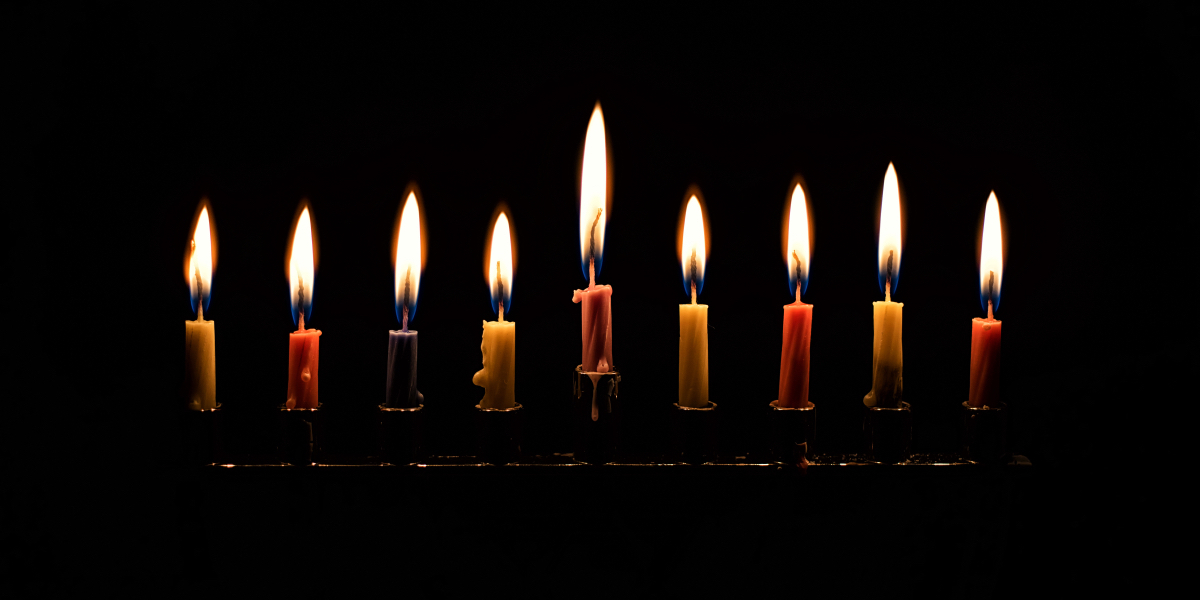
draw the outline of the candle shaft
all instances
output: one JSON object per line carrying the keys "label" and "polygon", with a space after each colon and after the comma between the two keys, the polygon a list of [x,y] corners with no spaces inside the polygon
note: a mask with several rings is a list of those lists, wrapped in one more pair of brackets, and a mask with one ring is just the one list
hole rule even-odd
{"label": "candle shaft", "polygon": [[697,408],[708,407],[709,398],[707,314],[708,306],[701,304],[680,304],[679,380],[678,387],[678,402],[680,406]]}
{"label": "candle shaft", "polygon": [[515,323],[510,321],[484,321],[481,347],[483,368],[473,376],[472,382],[476,385],[484,388],[484,396],[478,405],[482,408],[512,408],[515,404]]}
{"label": "candle shaft", "polygon": [[188,409],[193,410],[215,409],[216,405],[215,398],[215,321],[206,321],[201,318],[194,321],[185,321],[185,397]]}
{"label": "candle shaft", "polygon": [[903,303],[884,301],[873,303],[874,323],[872,390],[864,399],[864,404],[869,407],[898,408],[903,398],[903,384],[902,315]]}
{"label": "candle shaft", "polygon": [[804,408],[810,406],[808,398],[809,388],[811,327],[812,321],[812,305],[802,303],[798,299],[796,303],[784,306],[783,341],[781,356],[780,376],[778,396],[778,406],[786,408]]}
{"label": "candle shaft", "polygon": [[391,330],[389,334],[387,384],[385,406],[389,408],[415,408],[423,402],[423,395],[417,390],[417,373],[418,339],[417,331]]}
{"label": "candle shaft", "polygon": [[978,408],[984,406],[992,407],[1000,404],[999,385],[1001,330],[1000,320],[976,318],[972,322],[972,332],[969,406]]}
{"label": "candle shaft", "polygon": [[302,329],[290,334],[289,345],[289,362],[288,391],[286,404],[287,408],[317,408],[318,402],[319,339],[322,331],[311,329]]}
{"label": "candle shaft", "polygon": [[599,285],[583,290],[576,290],[575,301],[581,303],[582,313],[582,357],[581,364],[583,372],[609,372],[612,368],[611,329],[611,303],[612,287],[607,285]]}

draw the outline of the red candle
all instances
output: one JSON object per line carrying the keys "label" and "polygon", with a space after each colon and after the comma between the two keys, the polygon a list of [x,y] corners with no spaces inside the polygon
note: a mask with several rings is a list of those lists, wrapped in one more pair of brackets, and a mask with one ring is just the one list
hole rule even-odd
{"label": "red candle", "polygon": [[573,291],[573,302],[582,304],[582,354],[581,367],[584,372],[606,373],[613,369],[611,342],[611,286],[595,284],[595,275],[601,264],[608,202],[606,141],[602,112],[597,101],[586,133],[581,174],[580,225],[581,262],[589,279],[588,289]]}
{"label": "red candle", "polygon": [[980,257],[980,274],[981,298],[986,300],[987,319],[975,318],[972,322],[970,389],[968,406],[977,408],[984,406],[992,407],[1000,404],[999,381],[1000,364],[1001,322],[993,318],[993,308],[998,307],[1003,269],[1003,247],[1001,225],[997,198],[993,191],[986,204]]}
{"label": "red candle", "polygon": [[319,330],[305,328],[305,318],[311,314],[315,269],[315,255],[311,221],[308,208],[304,206],[296,223],[288,262],[293,312],[298,316],[298,330],[290,335],[288,388],[286,408],[317,408],[318,402]]}
{"label": "red candle", "polygon": [[786,254],[790,285],[795,291],[795,303],[784,306],[783,337],[778,398],[778,406],[785,408],[806,408],[813,405],[809,401],[810,349],[812,317],[812,305],[803,303],[801,299],[803,288],[807,285],[810,251],[806,198],[801,183],[796,183],[790,201]]}

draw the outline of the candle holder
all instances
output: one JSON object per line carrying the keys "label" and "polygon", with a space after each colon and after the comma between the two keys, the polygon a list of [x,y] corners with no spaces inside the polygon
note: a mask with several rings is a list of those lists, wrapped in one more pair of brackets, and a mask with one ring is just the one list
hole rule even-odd
{"label": "candle holder", "polygon": [[997,464],[1005,462],[1009,455],[1006,436],[1007,431],[1007,415],[1006,404],[1001,403],[997,406],[970,407],[967,402],[963,402],[962,449],[963,454],[969,461],[985,464]]}
{"label": "candle holder", "polygon": [[874,407],[867,407],[864,423],[864,430],[866,453],[869,459],[877,463],[890,464],[902,462],[908,458],[912,435],[911,418],[911,408],[908,402],[901,402],[899,407],[894,408]]}
{"label": "candle holder", "polygon": [[778,407],[778,399],[770,403],[771,409],[770,424],[773,454],[776,462],[792,465],[806,464],[808,456],[812,456],[815,439],[815,405],[803,408]]}
{"label": "candle holder", "polygon": [[184,431],[184,459],[188,465],[210,465],[223,461],[223,448],[220,423],[221,419],[220,403],[215,408],[200,410],[185,410],[182,419]]}
{"label": "candle holder", "polygon": [[581,364],[573,370],[574,397],[572,401],[571,416],[574,437],[573,444],[573,456],[575,461],[590,464],[604,464],[613,461],[619,443],[620,419],[618,385],[621,379],[619,372],[615,370],[604,373],[591,373],[583,371]]}
{"label": "candle holder", "polygon": [[321,403],[315,408],[289,408],[280,404],[278,421],[279,437],[277,450],[280,463],[296,466],[313,466],[320,458],[323,425],[320,408]]}
{"label": "candle holder", "polygon": [[521,454],[522,414],[522,404],[516,403],[512,408],[486,408],[476,405],[475,423],[478,459],[482,462],[499,466],[514,462]]}
{"label": "candle holder", "polygon": [[407,465],[416,463],[423,459],[423,404],[409,408],[389,408],[384,405],[379,405],[379,447],[381,462],[394,465]]}
{"label": "candle holder", "polygon": [[672,437],[672,450],[667,462],[675,462],[685,464],[703,464],[716,458],[717,423],[715,410],[717,405],[710,401],[706,407],[684,407],[674,402],[671,419]]}

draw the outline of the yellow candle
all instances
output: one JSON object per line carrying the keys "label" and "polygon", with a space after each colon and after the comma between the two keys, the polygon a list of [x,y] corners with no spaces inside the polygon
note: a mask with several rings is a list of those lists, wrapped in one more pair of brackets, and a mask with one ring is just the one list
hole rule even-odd
{"label": "yellow candle", "polygon": [[883,187],[878,248],[879,256],[879,275],[884,287],[885,301],[873,303],[874,327],[872,389],[864,398],[864,404],[869,407],[897,408],[901,405],[903,394],[902,303],[891,302],[891,293],[895,289],[900,266],[901,250],[901,233],[899,187],[894,165],[889,164]]}
{"label": "yellow candle", "polygon": [[706,244],[702,209],[696,195],[692,195],[687,203],[683,220],[681,243],[681,260],[685,284],[691,296],[691,304],[680,304],[679,378],[678,383],[678,404],[683,407],[703,408],[709,405],[708,343],[707,328],[708,305],[697,303],[698,290],[702,288],[706,255]]}
{"label": "yellow candle", "polygon": [[196,222],[185,269],[192,299],[196,306],[197,316],[196,321],[185,321],[185,368],[184,379],[186,407],[191,410],[216,409],[215,392],[215,321],[204,320],[203,311],[209,296],[215,255],[208,208],[203,204]]}
{"label": "yellow candle", "polygon": [[483,321],[483,337],[481,347],[483,368],[474,375],[472,382],[476,385],[484,388],[484,395],[478,406],[482,408],[512,408],[515,404],[515,323],[508,321]]}
{"label": "yellow candle", "polygon": [[492,298],[498,310],[498,321],[483,321],[483,337],[481,347],[483,368],[474,374],[472,382],[476,385],[484,388],[484,395],[478,406],[487,409],[505,409],[515,406],[515,323],[504,319],[505,308],[510,305],[514,261],[509,220],[505,212],[500,211],[493,228],[487,261],[489,282]]}

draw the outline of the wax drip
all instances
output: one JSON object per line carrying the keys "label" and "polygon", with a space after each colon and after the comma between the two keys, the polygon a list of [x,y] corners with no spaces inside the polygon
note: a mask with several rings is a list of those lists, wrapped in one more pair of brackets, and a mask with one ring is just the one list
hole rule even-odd
{"label": "wax drip", "polygon": [[993,320],[993,299],[995,295],[995,271],[989,271],[988,294],[987,319],[990,321]]}
{"label": "wax drip", "polygon": [[801,303],[802,279],[803,272],[802,269],[803,266],[795,249],[792,252],[792,256],[796,263],[795,273],[796,283],[796,303]]}
{"label": "wax drip", "polygon": [[691,302],[693,305],[697,303],[697,288],[696,281],[698,277],[698,270],[697,253],[695,248],[693,248],[691,254],[689,264],[689,276],[691,292]]}
{"label": "wax drip", "polygon": [[497,285],[498,317],[499,322],[504,322],[504,301],[505,297],[504,290],[504,281],[501,272],[501,262],[497,261],[496,273]]}

